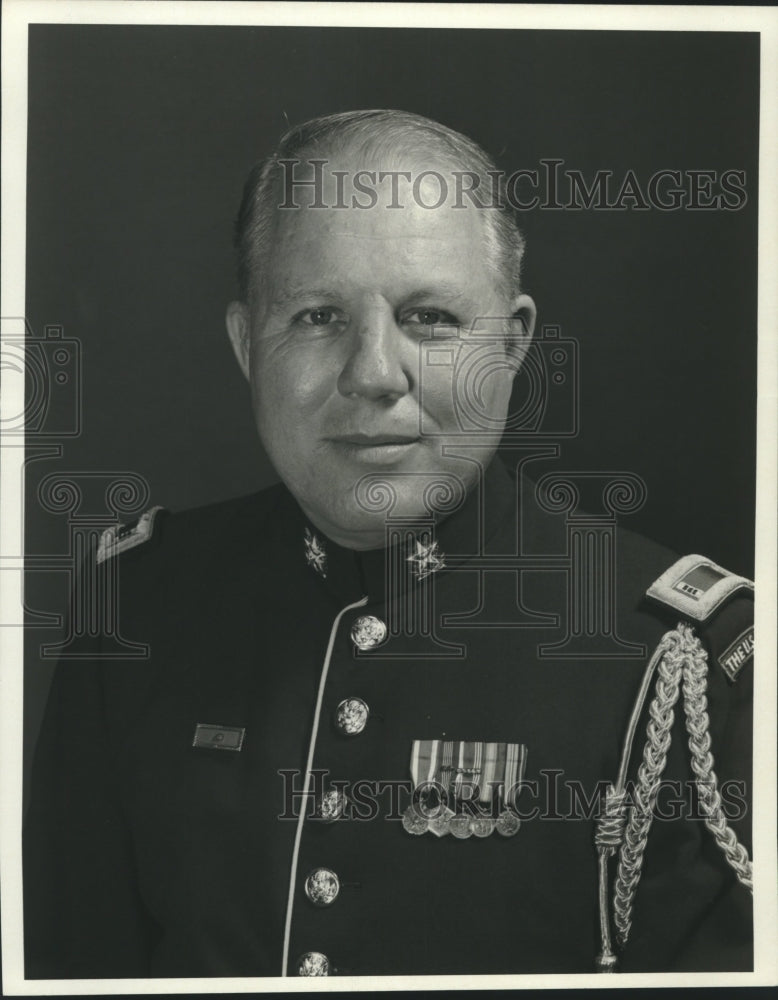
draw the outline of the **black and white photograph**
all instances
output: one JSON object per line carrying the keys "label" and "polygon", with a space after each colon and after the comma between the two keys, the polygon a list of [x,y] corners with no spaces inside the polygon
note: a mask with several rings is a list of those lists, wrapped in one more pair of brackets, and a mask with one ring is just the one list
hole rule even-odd
{"label": "black and white photograph", "polygon": [[773,8],[388,4],[7,2],[3,6],[2,532],[0,538],[3,993],[10,995],[304,991],[323,976],[350,990],[776,985],[776,503],[778,19]]}

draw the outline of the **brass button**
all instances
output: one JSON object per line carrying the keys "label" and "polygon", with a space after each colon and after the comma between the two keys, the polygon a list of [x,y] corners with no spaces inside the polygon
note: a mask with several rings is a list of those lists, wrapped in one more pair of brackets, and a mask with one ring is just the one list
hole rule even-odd
{"label": "brass button", "polygon": [[387,626],[383,621],[373,615],[367,615],[356,618],[351,629],[351,640],[359,650],[364,651],[374,648],[385,641],[387,634]]}
{"label": "brass button", "polygon": [[351,697],[341,701],[336,710],[336,725],[339,730],[346,735],[356,735],[364,731],[369,715],[369,709],[367,705],[361,698]]}
{"label": "brass button", "polygon": [[356,736],[365,728],[370,711],[366,703],[360,698],[344,698],[335,711],[335,724],[341,732],[348,736]]}
{"label": "brass button", "polygon": [[297,959],[297,975],[306,977],[315,976],[328,976],[330,973],[330,966],[329,959],[323,953],[315,952],[306,952]]}
{"label": "brass button", "polygon": [[322,796],[319,802],[315,815],[317,819],[327,823],[336,821],[342,817],[346,809],[347,801],[345,794],[341,789],[333,788],[326,791]]}
{"label": "brass button", "polygon": [[331,905],[338,896],[340,889],[340,882],[336,873],[326,868],[317,868],[312,871],[305,880],[304,889],[309,900],[317,906],[323,907]]}

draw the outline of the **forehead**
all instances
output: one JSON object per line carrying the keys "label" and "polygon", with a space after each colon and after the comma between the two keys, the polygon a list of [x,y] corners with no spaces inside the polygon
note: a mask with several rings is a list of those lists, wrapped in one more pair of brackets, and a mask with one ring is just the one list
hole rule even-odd
{"label": "forehead", "polygon": [[485,211],[460,198],[457,203],[455,167],[430,157],[370,156],[347,151],[338,154],[317,152],[314,157],[328,162],[315,168],[304,157],[294,168],[294,181],[315,181],[315,186],[296,184],[291,188],[288,172],[282,205],[277,211],[274,246],[269,270],[275,288],[309,276],[318,280],[345,279],[375,285],[424,277],[482,286],[496,285],[489,259]]}

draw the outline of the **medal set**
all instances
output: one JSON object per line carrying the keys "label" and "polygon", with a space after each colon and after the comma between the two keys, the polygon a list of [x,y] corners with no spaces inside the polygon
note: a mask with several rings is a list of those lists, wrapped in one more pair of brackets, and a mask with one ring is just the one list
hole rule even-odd
{"label": "medal set", "polygon": [[407,833],[418,836],[428,832],[440,837],[450,834],[457,839],[484,838],[495,832],[505,837],[515,836],[520,827],[520,819],[508,803],[518,783],[523,779],[526,762],[526,748],[523,744],[469,741],[417,740],[412,743],[410,769],[413,786],[412,801],[403,813],[402,826]]}

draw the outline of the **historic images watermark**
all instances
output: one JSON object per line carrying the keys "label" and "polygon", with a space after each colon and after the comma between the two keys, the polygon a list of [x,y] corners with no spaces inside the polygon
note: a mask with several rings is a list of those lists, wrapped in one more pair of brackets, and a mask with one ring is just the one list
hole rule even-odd
{"label": "historic images watermark", "polygon": [[[455,788],[436,781],[425,782],[415,787],[410,779],[386,779],[364,778],[353,780],[334,779],[326,769],[312,769],[306,791],[303,772],[298,769],[279,770],[283,808],[276,818],[283,821],[298,820],[301,814],[312,820],[401,821],[404,812],[412,802],[426,801],[425,810],[434,816],[451,808],[466,814],[496,816],[504,804],[508,804],[521,821],[596,821],[605,817],[610,782],[603,780],[588,788],[578,779],[567,777],[562,769],[547,768],[538,770],[538,779],[521,779],[506,790],[496,781],[486,789],[476,776],[458,776]],[[652,806],[652,816],[658,821],[696,820],[705,821],[711,817],[700,805],[700,780],[663,780],[658,783]],[[746,781],[732,779],[720,783],[721,812],[728,823],[742,820],[748,813]],[[625,783],[624,809],[631,809],[643,801],[633,781]],[[337,810],[328,811],[326,803],[338,802]]]}
{"label": "historic images watermark", "polygon": [[371,209],[379,207],[390,210],[414,206],[429,210],[445,207],[460,209],[470,206],[481,209],[545,210],[672,211],[682,210],[739,211],[748,203],[747,174],[744,169],[663,168],[641,177],[632,169],[621,172],[603,168],[587,172],[567,166],[562,158],[541,158],[537,166],[508,171],[492,170],[481,173],[471,170],[348,170],[326,169],[330,161],[325,158],[285,158],[278,161],[283,173],[283,197],[278,206],[282,209]]}

